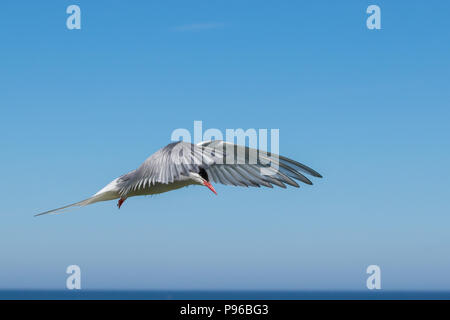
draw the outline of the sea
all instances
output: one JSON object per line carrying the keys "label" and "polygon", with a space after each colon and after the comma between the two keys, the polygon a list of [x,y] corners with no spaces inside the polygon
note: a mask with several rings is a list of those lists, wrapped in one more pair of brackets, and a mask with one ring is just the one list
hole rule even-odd
{"label": "sea", "polygon": [[0,300],[450,300],[450,291],[398,291],[378,290],[356,291],[201,291],[197,290],[187,291],[162,291],[132,290],[128,291],[120,290],[82,290],[0,290]]}

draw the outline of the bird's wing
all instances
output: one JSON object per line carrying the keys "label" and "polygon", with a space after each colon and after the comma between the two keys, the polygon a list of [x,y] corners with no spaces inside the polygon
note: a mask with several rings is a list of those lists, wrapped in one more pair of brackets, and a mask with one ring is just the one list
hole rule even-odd
{"label": "bird's wing", "polygon": [[139,168],[119,178],[120,194],[125,195],[131,191],[138,190],[157,183],[167,184],[188,177],[190,172],[200,173],[201,168],[205,170],[209,179],[215,182],[227,185],[260,187],[261,186],[272,187],[276,185],[286,189],[285,184],[298,187],[296,180],[309,184],[313,184],[301,172],[317,177],[322,177],[319,173],[304,165],[288,158],[254,149],[218,140],[201,142],[197,145],[185,142],[174,142],[159,150],[148,158]]}
{"label": "bird's wing", "polygon": [[257,187],[264,186],[272,188],[275,185],[286,189],[286,184],[297,187],[300,187],[295,180],[308,184],[313,184],[303,173],[316,177],[322,177],[319,173],[305,165],[288,158],[267,152],[218,140],[201,142],[197,146],[201,147],[203,154],[215,156],[215,162],[205,168],[208,175],[214,182],[221,183],[226,185],[243,186],[252,186]]}
{"label": "bird's wing", "polygon": [[139,168],[119,178],[120,194],[124,195],[131,191],[145,188],[147,186],[152,185],[157,183],[166,184],[188,177],[190,172],[198,173],[201,168],[205,168],[215,163],[216,158],[203,154],[201,147],[190,143],[179,141],[170,144],[156,152],[148,158],[145,161]]}

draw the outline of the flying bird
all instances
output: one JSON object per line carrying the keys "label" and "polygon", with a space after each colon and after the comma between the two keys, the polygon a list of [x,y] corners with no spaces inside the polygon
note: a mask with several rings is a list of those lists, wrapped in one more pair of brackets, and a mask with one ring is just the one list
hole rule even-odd
{"label": "flying bird", "polygon": [[72,207],[81,207],[98,202],[118,199],[117,205],[119,209],[127,198],[135,196],[159,194],[191,185],[203,185],[210,189],[213,193],[218,195],[210,182],[220,183],[226,185],[249,187],[258,187],[262,186],[271,188],[275,185],[285,189],[287,184],[299,188],[299,184],[295,180],[311,185],[313,184],[303,173],[316,177],[323,178],[319,173],[305,165],[285,157],[267,152],[218,140],[214,140],[193,144],[182,141],[171,143],[156,152],[144,161],[140,167],[115,179],[91,197],[87,199],[55,209],[40,213],[35,216],[52,213],[56,213]]}

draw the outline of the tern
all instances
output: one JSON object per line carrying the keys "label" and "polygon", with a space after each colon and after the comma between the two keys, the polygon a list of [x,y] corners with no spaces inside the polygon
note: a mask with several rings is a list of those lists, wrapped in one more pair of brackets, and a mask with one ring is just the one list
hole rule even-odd
{"label": "tern", "polygon": [[196,144],[180,141],[171,143],[156,152],[145,160],[140,167],[115,179],[91,197],[87,199],[55,209],[36,214],[36,216],[52,213],[57,213],[72,207],[81,207],[98,202],[119,199],[117,205],[119,209],[127,198],[135,196],[159,194],[191,185],[200,185],[205,186],[218,195],[210,181],[227,185],[250,187],[258,187],[262,186],[271,188],[275,185],[282,188],[286,188],[286,184],[295,187],[300,187],[296,180],[312,185],[312,183],[303,173],[316,177],[323,178],[319,173],[305,165],[291,159],[275,154],[219,140],[212,141],[204,141]]}

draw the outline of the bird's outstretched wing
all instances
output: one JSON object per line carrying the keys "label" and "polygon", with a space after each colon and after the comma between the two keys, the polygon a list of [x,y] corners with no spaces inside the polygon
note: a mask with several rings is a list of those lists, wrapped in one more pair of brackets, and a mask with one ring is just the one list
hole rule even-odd
{"label": "bird's outstretched wing", "polygon": [[118,181],[120,188],[119,193],[125,195],[130,191],[142,189],[156,183],[167,184],[180,180],[189,176],[189,172],[199,173],[201,168],[205,168],[214,164],[217,159],[203,154],[202,148],[190,143],[179,141],[170,144],[156,152],[144,161],[139,168],[131,172],[120,177]]}
{"label": "bird's outstretched wing", "polygon": [[212,153],[220,158],[220,162],[216,161],[212,166],[204,167],[209,177],[215,182],[227,185],[242,186],[249,186],[258,187],[263,186],[272,188],[275,185],[286,189],[286,184],[296,187],[300,187],[295,180],[308,184],[313,184],[303,173],[316,177],[322,177],[319,173],[305,165],[291,159],[275,154],[218,140],[201,142],[197,146],[202,147],[203,153],[208,155]]}
{"label": "bird's outstretched wing", "polygon": [[201,142],[197,145],[185,142],[174,142],[159,150],[148,158],[139,168],[119,178],[120,193],[124,195],[133,190],[137,190],[156,183],[168,184],[188,176],[190,172],[201,173],[202,169],[206,171],[209,180],[226,185],[258,187],[262,186],[271,187],[275,185],[286,188],[286,184],[299,187],[296,180],[309,184],[313,183],[301,173],[308,174],[317,177],[322,177],[316,171],[298,162],[285,157],[238,145],[218,140]]}

